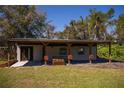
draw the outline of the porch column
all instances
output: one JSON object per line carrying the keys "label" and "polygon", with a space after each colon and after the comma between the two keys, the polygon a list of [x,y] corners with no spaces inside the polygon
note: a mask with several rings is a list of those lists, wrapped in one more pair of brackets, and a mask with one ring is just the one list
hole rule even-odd
{"label": "porch column", "polygon": [[8,44],[7,52],[9,53],[7,53],[8,61],[10,61],[10,45]]}
{"label": "porch column", "polygon": [[43,60],[45,55],[46,55],[46,51],[44,50],[46,50],[46,46],[44,44],[43,47]]}
{"label": "porch column", "polygon": [[10,62],[9,63],[10,59],[10,54],[11,50],[10,52],[10,46],[11,46],[9,42],[8,45],[7,51],[8,63],[8,68],[10,65],[9,66]]}
{"label": "porch column", "polygon": [[71,44],[66,45],[68,46],[68,51],[67,49],[68,57],[67,56],[68,59],[68,64],[70,64],[72,59],[71,50]]}
{"label": "porch column", "polygon": [[48,44],[47,43],[43,43],[43,60],[45,63],[43,64],[47,65],[48,60],[48,56],[46,52],[46,48]]}
{"label": "porch column", "polygon": [[92,53],[92,44],[89,44],[89,57],[88,55],[89,59],[89,63],[92,63],[92,56],[93,58]]}
{"label": "porch column", "polygon": [[68,55],[72,54],[71,53],[71,49],[69,48],[71,48],[71,44],[68,44]]}
{"label": "porch column", "polygon": [[17,59],[19,63],[21,60],[21,50],[19,45],[17,43],[16,45],[17,49],[16,53],[17,51]]}
{"label": "porch column", "polygon": [[109,63],[111,63],[111,41],[109,44]]}
{"label": "porch column", "polygon": [[10,51],[8,49],[8,54],[7,52],[8,57],[8,61],[10,61]]}

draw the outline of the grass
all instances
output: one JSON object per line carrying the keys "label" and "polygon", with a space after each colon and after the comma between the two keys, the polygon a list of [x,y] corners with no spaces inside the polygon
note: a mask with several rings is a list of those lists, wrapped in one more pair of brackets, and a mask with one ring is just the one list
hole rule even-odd
{"label": "grass", "polygon": [[102,88],[107,87],[105,88],[115,87],[117,88],[124,87],[124,70],[123,68],[119,69],[107,68],[100,68],[88,66],[36,66],[32,67],[28,67],[10,68],[0,68],[0,87],[67,87],[67,88],[71,87],[75,87],[77,88],[82,87],[86,88],[87,87],[93,87],[91,88],[98,87]]}
{"label": "grass", "polygon": [[[118,45],[120,44],[112,44],[111,49],[112,56],[111,54],[112,61],[113,60],[120,61],[124,62],[124,44]],[[98,47],[98,51],[96,52],[98,52],[98,56],[103,58],[107,58],[108,60],[109,56],[109,50],[108,46],[103,45],[99,45]]]}
{"label": "grass", "polygon": [[0,61],[0,64],[3,64],[9,62],[7,61]]}

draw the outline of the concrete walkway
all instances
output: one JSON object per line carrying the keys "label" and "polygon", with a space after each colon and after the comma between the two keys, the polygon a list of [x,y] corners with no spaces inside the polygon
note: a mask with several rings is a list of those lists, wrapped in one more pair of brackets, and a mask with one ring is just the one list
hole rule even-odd
{"label": "concrete walkway", "polygon": [[11,67],[19,67],[23,66],[29,62],[27,61],[20,61],[22,62],[18,62],[10,66]]}

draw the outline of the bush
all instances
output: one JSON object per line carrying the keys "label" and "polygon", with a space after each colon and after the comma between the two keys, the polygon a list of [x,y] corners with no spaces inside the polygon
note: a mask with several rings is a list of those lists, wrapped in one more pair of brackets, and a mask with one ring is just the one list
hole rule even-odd
{"label": "bush", "polygon": [[[111,56],[112,60],[124,61],[124,44],[121,45],[117,44],[112,44],[111,51]],[[98,48],[98,56],[102,58],[107,58],[108,60],[109,56],[109,50],[108,46],[99,45]]]}

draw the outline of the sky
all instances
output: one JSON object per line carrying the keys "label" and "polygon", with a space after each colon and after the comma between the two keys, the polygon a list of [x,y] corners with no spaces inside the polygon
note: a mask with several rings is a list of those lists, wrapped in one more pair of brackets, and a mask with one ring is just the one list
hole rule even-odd
{"label": "sky", "polygon": [[114,17],[117,18],[118,18],[119,15],[123,13],[124,13],[124,4],[123,6],[121,5],[122,6],[118,5],[40,5],[35,7],[38,9],[36,10],[40,12],[40,11],[46,13],[47,15],[47,20],[52,22],[50,23],[53,24],[55,27],[55,31],[63,31],[66,24],[67,26],[71,20],[79,20],[79,19],[81,15],[84,19],[88,14],[89,16],[89,10],[95,8],[97,9],[95,10],[101,10],[99,11],[107,12],[110,8],[114,8],[115,9],[115,13]]}

